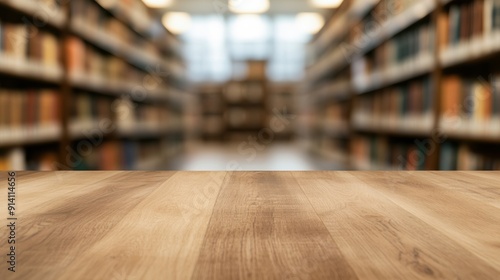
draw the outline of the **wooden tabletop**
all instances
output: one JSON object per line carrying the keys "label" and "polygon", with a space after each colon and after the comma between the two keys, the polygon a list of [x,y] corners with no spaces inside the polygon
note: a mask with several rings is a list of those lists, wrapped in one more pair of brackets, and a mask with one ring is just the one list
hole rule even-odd
{"label": "wooden tabletop", "polygon": [[9,235],[7,204],[7,172],[0,175],[1,256],[0,279],[296,279],[500,279],[500,173],[496,172],[274,172],[88,172],[16,173],[16,224],[15,233],[16,273],[8,270],[8,245],[5,237]]}

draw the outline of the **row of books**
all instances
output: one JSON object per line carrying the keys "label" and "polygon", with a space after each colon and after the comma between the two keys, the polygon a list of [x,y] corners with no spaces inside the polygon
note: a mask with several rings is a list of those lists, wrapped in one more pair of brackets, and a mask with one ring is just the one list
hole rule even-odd
{"label": "row of books", "polygon": [[383,25],[391,19],[401,14],[409,9],[419,1],[412,0],[381,0],[374,8],[372,12],[366,15],[364,19],[358,22],[354,27],[351,34],[351,42],[358,42],[367,36],[370,37],[368,34],[372,34],[374,32],[378,33],[381,31],[379,27]]}
{"label": "row of books", "polygon": [[114,13],[124,17],[126,21],[127,19],[133,27],[145,32],[147,31],[151,24],[151,17],[149,13],[148,9],[145,5],[141,0],[96,0],[100,5],[108,9]]}
{"label": "row of books", "polygon": [[258,128],[262,127],[266,113],[263,107],[253,108],[233,107],[228,109],[225,113],[228,125],[233,128]]}
{"label": "row of books", "polygon": [[71,117],[73,121],[78,122],[90,122],[104,119],[113,120],[113,114],[112,106],[113,100],[109,98],[103,97],[96,95],[84,93],[77,93],[74,97],[73,107],[71,111]]}
{"label": "row of books", "polygon": [[17,147],[16,148],[0,150],[0,171],[11,170],[27,170],[50,171],[57,170],[58,162],[57,150],[50,148],[40,150],[34,153],[29,152],[24,149],[25,148]]}
{"label": "row of books", "polygon": [[158,127],[165,126],[170,122],[176,122],[176,120],[172,119],[174,114],[165,105],[161,104],[140,104],[135,103],[128,99],[123,99],[115,103],[113,108],[116,113],[116,119],[120,125],[122,125],[126,127],[132,124],[142,124],[154,127]]}
{"label": "row of books", "polygon": [[164,141],[117,141],[109,140],[96,147],[96,149],[82,160],[78,162],[77,166],[73,166],[72,169],[81,170],[130,170],[139,169],[141,170],[158,168],[158,165],[164,164],[165,156],[165,148]]}
{"label": "row of books", "polygon": [[492,32],[500,30],[500,1],[496,0],[474,0],[470,1],[454,1],[450,6],[446,13],[443,14],[440,19],[440,28],[439,37],[441,46],[452,46],[482,36],[486,36]]}
{"label": "row of books", "polygon": [[25,161],[25,153],[23,149],[21,148],[12,148],[14,149],[4,150],[0,149],[0,169],[1,171],[12,170],[24,170],[26,166]]}
{"label": "row of books", "polygon": [[20,90],[0,89],[0,129],[15,129],[21,127],[27,127],[51,125],[56,124],[60,122],[60,116],[59,112],[60,106],[60,102],[59,93],[55,90],[46,89],[46,90],[31,89],[25,90]]}
{"label": "row of books", "polygon": [[115,82],[135,82],[139,84],[142,82],[147,73],[144,72],[128,64],[121,58],[100,52],[95,48],[90,45],[85,43],[82,39],[73,36],[67,39],[66,44],[68,59],[68,69],[71,75],[76,78],[86,77],[90,79],[94,79]]}
{"label": "row of books", "polygon": [[372,94],[367,95],[363,95],[356,99],[354,107],[354,120],[357,125],[380,128],[407,129],[416,130],[419,128],[426,129],[432,127],[434,89],[432,79],[428,76],[414,80],[381,90]]}
{"label": "row of books", "polygon": [[[370,54],[365,57],[366,60],[364,73],[369,74],[378,70],[382,70],[395,65],[403,64],[413,59],[425,56],[432,57],[434,46],[434,26],[427,21],[411,27],[387,41],[377,48]],[[356,71],[355,75],[359,75],[360,73]]]}
{"label": "row of books", "polygon": [[226,102],[231,103],[241,103],[245,102],[256,103],[260,103],[264,101],[265,95],[265,89],[262,83],[257,82],[253,83],[241,83],[232,83],[228,84],[224,91],[224,95]]}
{"label": "row of books", "polygon": [[39,29],[32,25],[28,25],[20,23],[15,23],[0,21],[0,55],[2,55],[2,59],[10,59],[19,63],[26,61],[34,62],[42,65],[46,67],[60,67],[60,56],[59,41],[55,35],[49,32]]}
{"label": "row of books", "polygon": [[212,138],[222,138],[225,131],[225,125],[226,125],[224,117],[225,109],[225,103],[223,95],[224,85],[205,85],[198,88],[199,95],[199,110],[201,110],[201,118],[196,119],[201,123],[200,130],[201,134],[205,139]]}
{"label": "row of books", "polygon": [[123,43],[136,46],[138,48],[150,54],[158,55],[159,54],[158,50],[153,43],[136,34],[127,26],[115,17],[108,14],[93,0],[80,0],[78,1],[72,1],[71,4],[73,15],[73,20],[76,22],[84,22],[86,25],[99,30],[105,30],[107,34],[111,34],[112,38],[118,40]]}
{"label": "row of books", "polygon": [[446,142],[441,146],[440,165],[440,170],[500,170],[500,152],[494,147],[480,147],[468,144],[461,144],[450,142]]}
{"label": "row of books", "polygon": [[[429,154],[424,143],[417,140],[409,141],[400,141],[383,137],[367,136],[358,136],[353,139],[352,146],[352,151],[353,161],[356,167],[360,169],[381,169],[385,170],[389,169],[398,170],[425,170],[429,169]],[[463,143],[447,142],[441,145],[439,167],[440,170],[500,170],[500,156],[499,151],[495,150],[495,145],[476,145]]]}
{"label": "row of books", "polygon": [[428,169],[429,160],[424,148],[426,147],[420,147],[417,143],[409,141],[400,141],[384,137],[372,136],[357,136],[352,139],[352,155],[355,166],[360,169],[373,170],[386,170],[390,169],[399,170],[424,170]]}
{"label": "row of books", "polygon": [[441,114],[444,121],[457,119],[461,119],[465,121],[470,121],[476,124],[485,124],[500,119],[500,76],[497,74],[493,74],[489,77],[464,77],[457,75],[450,75],[443,77],[442,86]]}

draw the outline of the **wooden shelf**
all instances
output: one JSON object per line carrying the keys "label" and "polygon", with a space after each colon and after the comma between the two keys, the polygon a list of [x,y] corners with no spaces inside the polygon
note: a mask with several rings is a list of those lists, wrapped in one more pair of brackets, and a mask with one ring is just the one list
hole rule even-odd
{"label": "wooden shelf", "polygon": [[317,49],[324,50],[331,44],[346,36],[349,30],[346,26],[348,26],[349,19],[348,15],[346,13],[334,18],[332,22],[327,23],[315,42],[317,45]]}
{"label": "wooden shelf", "polygon": [[21,78],[51,83],[61,83],[63,75],[63,71],[61,67],[53,66],[48,66],[38,62],[26,60],[20,60],[16,58],[0,53],[0,73],[1,73]]}
{"label": "wooden shelf", "polygon": [[432,114],[424,116],[409,117],[405,119],[388,118],[374,119],[371,115],[364,116],[360,114],[355,114],[353,118],[353,129],[357,131],[375,133],[404,136],[426,137],[430,136],[433,129],[434,122]]}
{"label": "wooden shelf", "polygon": [[440,61],[442,66],[446,68],[469,63],[476,61],[483,60],[489,57],[500,53],[500,32],[496,32],[496,33],[475,38],[469,42],[464,42],[459,44],[455,46],[452,46],[442,51],[440,55]]}
{"label": "wooden shelf", "polygon": [[51,142],[55,142],[59,140],[62,134],[62,130],[60,125],[56,124],[50,125],[45,125],[25,127],[18,127],[0,128],[0,147],[13,146],[19,146],[35,144],[39,144]]}
{"label": "wooden shelf", "polygon": [[60,30],[62,29],[66,21],[66,17],[63,11],[58,7],[52,7],[40,1],[32,0],[3,0],[0,4],[0,6],[4,6],[31,17],[33,15],[37,15],[39,16],[38,20],[40,20],[44,23],[42,26],[46,23],[46,24]]}
{"label": "wooden shelf", "polygon": [[[147,39],[151,38],[154,34],[153,29],[153,20],[149,17],[140,17],[139,14],[132,11],[135,15],[128,11],[120,5],[121,1],[115,1],[116,4],[110,7],[109,7],[109,1],[101,0],[94,0],[101,8],[109,13],[114,17],[124,24],[131,30]],[[149,9],[146,6],[145,9]]]}
{"label": "wooden shelf", "polygon": [[71,140],[77,140],[85,138],[93,132],[98,130],[103,136],[105,138],[111,137],[112,133],[111,131],[106,133],[105,134],[103,130],[102,125],[107,125],[103,128],[108,130],[107,122],[112,120],[107,120],[104,123],[103,120],[73,120],[69,122],[68,129],[69,136]]}
{"label": "wooden shelf", "polygon": [[[140,123],[124,126],[115,120],[116,114],[110,119],[117,128],[103,136],[108,140],[126,141],[126,139],[137,140],[146,139],[160,141],[178,149],[177,141],[182,138],[183,132],[181,115],[188,96],[185,90],[185,66],[182,61],[181,50],[181,42],[165,29],[159,21],[153,20],[151,12],[142,13],[137,9],[128,9],[132,6],[123,5],[110,7],[123,1],[93,0],[101,7],[96,10],[114,22],[118,20],[125,28],[127,34],[131,41],[125,40],[105,28],[91,24],[91,19],[79,18],[77,14],[71,12],[75,3],[70,1],[58,7],[47,5],[52,1],[28,0],[1,0],[0,6],[6,16],[2,21],[14,24],[21,24],[22,17],[31,22],[37,19],[36,26],[56,37],[59,51],[58,55],[65,64],[49,66],[40,62],[12,57],[0,52],[0,79],[10,86],[24,90],[25,85],[30,88],[36,87],[42,90],[46,87],[58,93],[59,108],[54,107],[61,115],[60,124],[47,126],[2,128],[0,132],[0,147],[2,153],[16,147],[31,153],[31,149],[25,149],[28,145],[37,144],[53,143],[59,147],[46,152],[63,163],[67,158],[69,152],[65,149],[74,141],[88,137],[85,132],[100,129],[99,124],[102,119],[74,120],[70,111],[75,105],[82,105],[94,114],[95,108],[87,106],[98,106],[102,108],[121,98],[129,98],[136,103],[160,103],[170,116],[163,124]],[[161,80],[157,88],[148,87],[143,80],[110,79],[99,75],[72,73],[67,68],[69,55],[73,55],[65,43],[69,37],[76,37],[104,53],[106,57],[113,56],[123,60],[129,65],[148,75],[159,75]],[[133,45],[137,39],[149,44],[147,49]],[[35,160],[36,154],[23,154],[25,160]],[[155,165],[150,161],[139,164],[140,168]],[[99,96],[86,96],[81,99],[73,98],[83,92],[87,95],[101,95]],[[139,0],[130,5],[145,5]],[[104,100],[94,103],[95,98]],[[81,104],[70,104],[81,100]]]}
{"label": "wooden shelf", "polygon": [[[320,52],[329,49],[307,69],[306,84],[303,88],[304,117],[309,118],[309,123],[301,122],[312,129],[301,131],[301,135],[309,139],[310,143],[317,144],[314,140],[328,138],[340,132],[337,128],[327,130],[341,120],[324,120],[325,110],[330,105],[338,105],[340,101],[351,112],[347,121],[348,129],[346,140],[353,144],[368,145],[372,140],[393,141],[396,149],[412,151],[415,147],[410,140],[433,138],[436,132],[461,145],[479,145],[483,144],[500,145],[500,118],[495,118],[487,123],[478,123],[479,118],[489,118],[490,112],[486,112],[472,122],[462,117],[449,121],[442,114],[445,77],[454,75],[467,81],[481,77],[493,68],[500,55],[500,32],[480,36],[447,48],[440,48],[441,41],[438,37],[441,29],[441,16],[448,12],[448,8],[443,6],[461,2],[457,0],[422,0],[410,2],[411,6],[383,22],[371,33],[352,42],[345,38],[338,42],[334,40],[344,35],[341,31],[321,34],[310,45]],[[354,26],[358,26],[366,15],[374,10],[374,6],[383,0],[366,1],[354,0],[348,11]],[[430,35],[434,38],[425,42],[433,44],[433,50],[416,55],[415,49],[408,48],[407,44],[416,44],[417,36],[422,40]],[[425,156],[425,168],[436,169],[440,168],[441,152]],[[398,167],[380,165],[370,162],[354,162],[353,166],[358,169],[397,169]],[[399,64],[389,64],[392,60],[388,57],[384,57],[382,47],[396,57],[396,53],[401,52],[399,57],[415,56]],[[433,105],[424,116],[410,116],[408,111],[423,110],[423,106]],[[379,108],[398,107],[400,111],[392,113],[369,110],[370,106]],[[481,154],[471,154],[471,158],[488,159],[497,159]],[[334,13],[330,21],[334,22],[342,16]],[[431,101],[427,94],[430,90],[434,93]],[[421,26],[421,28],[412,33],[410,29]],[[344,29],[348,31],[352,23],[348,23]],[[383,106],[382,102],[391,102],[391,105]],[[440,149],[442,143],[436,143],[436,149]],[[348,98],[338,100],[335,95]],[[407,96],[396,96],[398,91]],[[372,70],[379,65],[388,66]],[[423,26],[429,20],[430,27]],[[372,98],[364,94],[378,95]],[[412,102],[417,102],[418,110]],[[411,110],[406,106],[411,103]],[[409,153],[402,156],[409,157]]]}
{"label": "wooden shelf", "polygon": [[477,142],[483,142],[500,143],[500,119],[496,119],[490,122],[484,123],[479,123],[473,120],[459,119],[452,118],[448,119],[443,117],[441,117],[439,128],[440,132],[446,136],[453,139],[470,141]]}
{"label": "wooden shelf", "polygon": [[368,38],[365,37],[354,43],[357,49],[354,56],[362,56],[374,49],[384,42],[410,27],[410,26],[426,17],[434,11],[436,7],[436,3],[435,0],[420,0],[415,2],[414,6],[408,8],[408,9],[384,22],[377,30],[378,31],[375,35]]}
{"label": "wooden shelf", "polygon": [[427,74],[431,74],[436,65],[433,55],[424,53],[415,58],[405,62],[404,63],[391,66],[386,69],[377,71],[367,76],[359,76],[353,80],[355,90],[357,94],[363,94],[389,86],[398,83],[418,77]]}
{"label": "wooden shelf", "polygon": [[316,81],[322,78],[328,74],[332,75],[344,69],[348,66],[350,62],[349,58],[344,55],[346,55],[344,50],[340,48],[336,48],[331,51],[322,59],[318,63],[313,66],[309,68],[306,75],[308,80],[312,82]]}
{"label": "wooden shelf", "polygon": [[[73,74],[70,79],[73,87],[111,96],[120,97],[124,96],[131,97],[134,102],[174,102],[175,104],[182,103],[182,92],[171,87],[165,88],[160,88],[156,90],[148,90],[140,84],[124,81],[112,81],[100,76],[89,76],[77,74]],[[139,94],[133,94],[137,91]]]}
{"label": "wooden shelf", "polygon": [[325,101],[345,101],[351,97],[351,83],[347,79],[343,81],[336,81],[327,83],[321,87],[312,94],[316,100],[317,105],[325,104]]}
{"label": "wooden shelf", "polygon": [[76,34],[81,37],[89,43],[114,55],[123,59],[133,66],[149,72],[148,67],[160,66],[162,70],[169,71],[169,69],[166,69],[163,60],[153,55],[148,54],[139,49],[131,46],[127,43],[122,41],[118,38],[110,35],[104,30],[93,26],[80,19],[76,18],[71,21],[71,30]]}

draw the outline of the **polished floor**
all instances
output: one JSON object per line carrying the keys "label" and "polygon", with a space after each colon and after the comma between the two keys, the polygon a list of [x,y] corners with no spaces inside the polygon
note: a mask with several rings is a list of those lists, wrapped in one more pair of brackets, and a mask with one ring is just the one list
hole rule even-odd
{"label": "polished floor", "polygon": [[198,171],[282,171],[286,170],[295,171],[328,170],[342,169],[342,167],[331,162],[327,162],[308,152],[306,148],[298,143],[291,143],[287,142],[279,143],[275,143],[266,146],[250,145],[247,143],[224,143],[194,142],[186,145],[183,153],[175,160],[170,164],[169,169],[177,170]]}

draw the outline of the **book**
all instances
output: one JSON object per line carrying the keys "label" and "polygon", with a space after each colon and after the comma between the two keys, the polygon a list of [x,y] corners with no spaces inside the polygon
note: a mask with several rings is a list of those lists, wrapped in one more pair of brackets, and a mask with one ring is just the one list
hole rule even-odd
{"label": "book", "polygon": [[364,95],[360,96],[354,106],[354,115],[355,121],[358,125],[371,127],[373,129],[379,128],[410,129],[418,130],[421,127],[428,127],[433,106],[433,91],[431,77],[423,77],[373,92],[373,94]]}
{"label": "book", "polygon": [[3,32],[4,39],[4,48],[3,50],[5,54],[19,61],[25,61],[27,58],[28,40],[28,31],[26,25],[20,24],[4,23],[4,34]]}
{"label": "book", "polygon": [[456,145],[450,142],[444,142],[441,147],[440,158],[439,169],[444,171],[451,170],[456,170],[456,162],[457,156],[456,158],[457,149]]}
{"label": "book", "polygon": [[363,169],[404,170],[423,170],[428,169],[429,159],[427,153],[413,141],[410,141],[402,139],[370,135],[358,135],[353,138],[351,149],[354,162]]}
{"label": "book", "polygon": [[442,96],[441,97],[441,114],[447,118],[459,117],[462,107],[463,86],[461,77],[457,75],[450,75],[443,78],[441,89]]}

